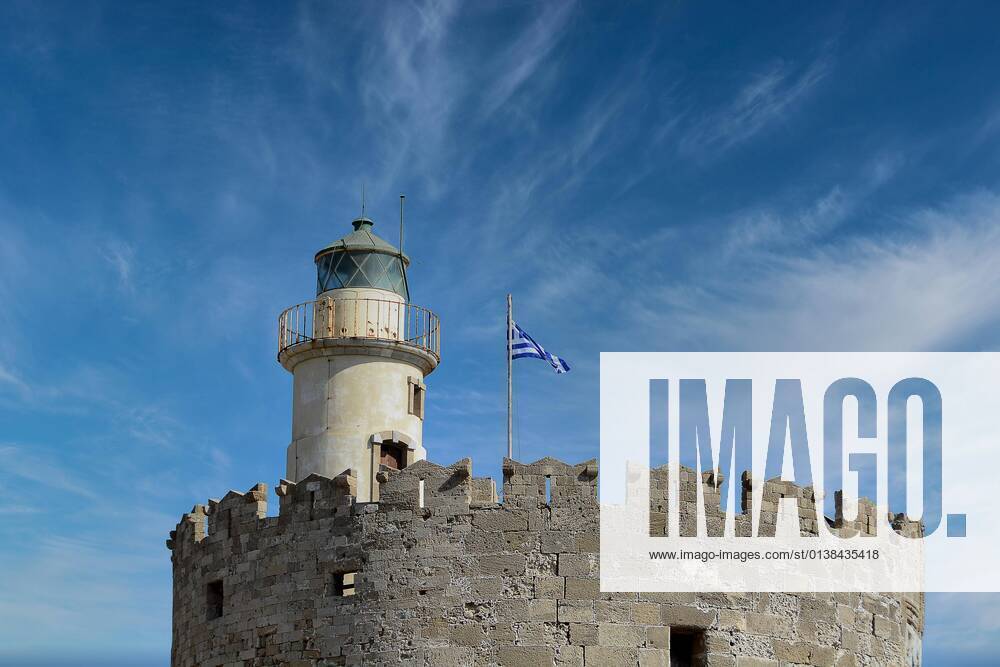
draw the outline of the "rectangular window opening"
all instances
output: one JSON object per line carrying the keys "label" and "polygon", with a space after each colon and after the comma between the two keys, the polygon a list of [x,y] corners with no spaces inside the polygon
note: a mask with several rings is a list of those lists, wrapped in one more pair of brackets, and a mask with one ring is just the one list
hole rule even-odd
{"label": "rectangular window opening", "polygon": [[551,477],[546,475],[545,480],[545,498],[547,504],[551,504],[551,499],[552,495],[551,490]]}
{"label": "rectangular window opening", "polygon": [[419,508],[424,508],[424,500],[425,484],[424,480],[419,480],[418,489],[418,496]]}
{"label": "rectangular window opening", "polygon": [[355,595],[355,584],[356,572],[340,572],[332,574],[332,579],[330,591],[334,597],[346,597]]}
{"label": "rectangular window opening", "polygon": [[420,419],[424,419],[424,408],[426,388],[418,379],[410,377],[409,381],[410,383],[409,408],[409,412]]}
{"label": "rectangular window opening", "polygon": [[206,614],[207,620],[213,620],[219,618],[223,615],[224,605],[224,592],[222,579],[207,583],[206,588]]}
{"label": "rectangular window opening", "polygon": [[705,635],[704,631],[694,628],[670,627],[670,667],[704,667],[707,663]]}

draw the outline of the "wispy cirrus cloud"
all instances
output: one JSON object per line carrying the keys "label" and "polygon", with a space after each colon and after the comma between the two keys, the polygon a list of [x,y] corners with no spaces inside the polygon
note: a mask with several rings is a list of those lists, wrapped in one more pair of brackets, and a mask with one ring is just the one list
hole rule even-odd
{"label": "wispy cirrus cloud", "polygon": [[835,231],[852,217],[878,190],[891,181],[904,162],[898,153],[884,152],[863,163],[846,182],[832,185],[822,194],[812,200],[791,209],[774,200],[731,214],[723,253],[726,258],[772,252],[784,252],[816,242]]}
{"label": "wispy cirrus cloud", "polygon": [[41,513],[41,508],[35,506],[19,504],[12,504],[0,503],[0,515],[26,515]]}
{"label": "wispy cirrus cloud", "polygon": [[1000,261],[1000,195],[978,191],[936,207],[919,208],[901,215],[908,221],[890,233],[852,236],[787,255],[758,249],[726,267],[725,271],[697,273],[690,282],[660,289],[661,309],[644,310],[645,325],[659,331],[673,331],[673,344],[704,349],[785,350],[948,350],[997,340],[991,332],[1000,311],[1000,277],[994,269]]}
{"label": "wispy cirrus cloud", "polygon": [[[504,27],[505,41],[498,48],[482,49],[468,42],[465,26],[477,13],[463,12],[460,2],[441,0],[384,8],[373,6],[358,21],[345,21],[339,12],[325,13],[307,5],[299,12],[297,31],[301,41],[288,57],[314,93],[307,116],[324,122],[333,107],[355,116],[371,139],[362,149],[366,157],[356,180],[347,186],[360,191],[361,181],[366,179],[370,200],[377,201],[401,181],[421,180],[424,196],[435,200],[445,191],[456,170],[465,169],[475,157],[476,133],[496,123],[509,130],[511,122],[532,125],[536,113],[544,107],[548,90],[556,86],[554,52],[563,39],[576,3],[570,1],[544,5],[527,13],[527,19]],[[358,51],[357,66],[348,71],[336,65],[352,57],[351,49]],[[533,89],[530,103],[514,105],[529,86]],[[335,134],[342,129],[333,125],[328,130]],[[498,113],[507,108],[503,120]],[[314,156],[319,164],[324,157]]]}
{"label": "wispy cirrus cloud", "polygon": [[557,2],[543,4],[538,16],[520,36],[510,43],[503,53],[493,64],[495,76],[489,91],[484,97],[482,103],[482,112],[484,116],[490,116],[507,103],[535,74],[558,44],[575,5],[573,1],[561,0]]}
{"label": "wispy cirrus cloud", "polygon": [[448,51],[458,4],[450,0],[421,5],[416,4],[379,13],[372,39],[364,42],[357,90],[367,123],[371,124],[379,137],[376,155],[378,162],[369,166],[368,173],[378,178],[372,190],[377,195],[398,180],[403,167],[423,173],[425,179],[438,191],[444,175],[439,173],[438,165],[447,158],[453,148],[446,140],[457,108],[465,102],[473,71],[450,57]]}
{"label": "wispy cirrus cloud", "polygon": [[108,242],[103,246],[101,255],[117,276],[120,289],[132,294],[134,289],[133,278],[133,271],[135,260],[135,248],[130,244],[116,239]]}
{"label": "wispy cirrus cloud", "polygon": [[31,392],[31,388],[27,382],[11,370],[0,365],[0,385],[5,385],[13,389],[13,391],[21,397],[25,397],[29,396]]}
{"label": "wispy cirrus cloud", "polygon": [[791,216],[787,216],[770,208],[757,209],[737,214],[738,220],[730,229],[723,253],[728,258],[764,247],[772,248],[779,247],[787,248],[830,232],[845,220],[853,208],[854,199],[839,186],[833,186],[828,192]]}
{"label": "wispy cirrus cloud", "polygon": [[26,447],[19,445],[6,444],[0,446],[0,459],[3,463],[0,473],[41,484],[50,488],[69,493],[91,500],[98,500],[98,494],[79,479],[79,475],[47,456],[34,453]]}
{"label": "wispy cirrus cloud", "polygon": [[810,95],[832,70],[833,60],[828,52],[803,66],[784,61],[777,62],[751,75],[748,81],[741,86],[729,103],[702,115],[693,125],[686,127],[679,143],[680,154],[702,160],[708,160],[748,140],[784,118]]}

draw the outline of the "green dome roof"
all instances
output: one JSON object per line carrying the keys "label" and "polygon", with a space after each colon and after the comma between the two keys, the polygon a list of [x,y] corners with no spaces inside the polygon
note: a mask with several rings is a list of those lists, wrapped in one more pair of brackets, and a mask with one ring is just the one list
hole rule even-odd
{"label": "green dome roof", "polygon": [[[338,250],[365,250],[390,254],[399,257],[400,253],[398,248],[375,234],[372,230],[374,223],[371,219],[362,217],[351,221],[355,230],[317,252],[316,257]],[[409,259],[404,253],[402,257],[405,265],[409,265]]]}

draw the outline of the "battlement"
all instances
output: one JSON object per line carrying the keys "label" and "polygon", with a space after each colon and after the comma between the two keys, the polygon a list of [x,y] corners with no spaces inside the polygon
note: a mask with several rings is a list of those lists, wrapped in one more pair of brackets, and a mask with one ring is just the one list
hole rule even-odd
{"label": "battlement", "polygon": [[[282,479],[275,488],[279,501],[277,516],[267,516],[268,489],[262,483],[195,507],[183,516],[168,540],[174,571],[174,665],[355,665],[370,664],[467,665],[548,665],[669,664],[673,629],[696,638],[707,664],[733,664],[742,658],[813,664],[902,664],[908,642],[922,631],[923,596],[879,594],[787,594],[601,593],[599,585],[599,513],[596,460],[571,465],[548,457],[529,464],[507,459],[503,463],[503,498],[498,498],[494,479],[473,477],[470,458],[445,466],[420,460],[401,470],[382,468],[375,476],[380,487],[378,502],[357,502],[357,477],[349,470],[332,478],[313,475],[297,483]],[[784,498],[795,499],[803,531],[818,526],[814,490],[770,479],[762,490],[762,516],[776,515]],[[651,531],[664,530],[668,479],[665,467],[650,471]],[[680,474],[681,530],[691,530],[685,519],[696,500],[698,476],[686,467]],[[708,474],[701,485],[712,522],[718,520],[719,480]],[[871,504],[861,501],[857,520],[826,520],[844,528],[869,526]],[[742,476],[740,492],[744,511],[753,503],[751,477]]]}
{"label": "battlement", "polygon": [[[380,485],[379,502],[357,503],[357,476],[349,470],[333,478],[314,474],[298,483],[282,479],[274,489],[280,500],[278,518],[267,518],[268,494],[266,485],[260,482],[244,493],[230,490],[221,500],[211,499],[204,505],[195,505],[171,534],[166,546],[174,551],[182,542],[197,543],[210,536],[217,539],[232,539],[248,532],[291,522],[336,518],[346,527],[354,514],[376,511],[419,510],[428,515],[436,510],[466,511],[501,506],[516,508],[545,506],[558,514],[564,506],[596,508],[598,467],[596,458],[572,465],[547,456],[529,464],[505,458],[503,465],[503,499],[497,497],[495,481],[489,477],[472,477],[472,461],[468,457],[445,467],[423,459],[399,471],[383,467],[375,478]],[[866,497],[856,500],[855,519],[846,518],[844,492],[835,491],[835,518],[823,517],[814,489],[778,479],[765,480],[757,535],[774,536],[781,505],[791,498],[796,506],[802,535],[819,535],[819,521],[824,519],[829,529],[842,536],[875,535],[877,528],[876,504]],[[667,535],[668,465],[650,469],[650,535]],[[679,466],[680,535],[697,536],[696,514],[698,475],[692,468]],[[719,503],[724,476],[707,471],[700,476],[708,536],[722,536],[724,516]],[[740,510],[736,517],[736,536],[751,536],[754,487],[750,471],[742,473],[739,490]],[[920,522],[890,513],[886,521],[902,534],[914,537],[923,534]]]}
{"label": "battlement", "polygon": [[357,478],[352,470],[332,478],[314,474],[297,483],[282,479],[274,489],[280,500],[278,517],[267,517],[268,491],[265,483],[258,483],[246,492],[229,491],[221,500],[213,499],[185,514],[167,542],[168,549],[177,550],[183,542],[198,543],[205,539],[234,539],[249,532],[301,521],[340,518],[344,524],[354,514],[377,511],[422,510],[429,515],[435,510],[466,511],[506,504],[518,507],[543,504],[555,507],[583,500],[596,508],[597,486],[597,465],[594,459],[574,465],[547,457],[527,465],[507,458],[504,463],[503,502],[497,497],[495,481],[489,477],[476,478],[472,476],[472,461],[468,457],[445,467],[422,459],[399,471],[383,467],[375,476],[380,485],[379,500],[373,503],[357,502]]}
{"label": "battlement", "polygon": [[[773,537],[776,530],[779,512],[787,510],[789,502],[794,504],[799,522],[800,535],[819,535],[819,522],[824,520],[829,531],[846,538],[857,535],[870,536],[877,534],[878,525],[876,503],[864,497],[857,500],[853,519],[845,518],[850,513],[842,490],[834,492],[835,515],[833,519],[823,515],[822,500],[812,486],[801,487],[790,481],[774,478],[763,482],[757,536]],[[697,495],[699,486],[697,471],[685,466],[679,466],[679,535],[687,537],[697,535]],[[668,484],[669,466],[664,465],[649,470],[650,490],[650,535],[667,535]],[[723,536],[725,517],[720,504],[721,489],[724,481],[723,475],[709,471],[701,474],[701,486],[706,517],[706,535],[711,536]],[[743,471],[736,496],[741,504],[735,519],[735,535],[740,536],[751,536],[755,485],[750,471]],[[916,537],[922,535],[922,523],[910,520],[904,514],[887,513],[887,523],[903,536]],[[630,470],[629,474],[635,476],[640,470]]]}

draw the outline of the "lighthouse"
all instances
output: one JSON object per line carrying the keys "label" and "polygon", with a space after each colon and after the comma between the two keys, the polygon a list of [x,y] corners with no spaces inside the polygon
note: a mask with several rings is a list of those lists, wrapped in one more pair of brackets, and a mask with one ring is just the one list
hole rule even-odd
{"label": "lighthouse", "polygon": [[425,379],[440,362],[440,322],[434,313],[410,302],[407,275],[409,259],[401,250],[373,233],[373,221],[363,216],[352,221],[354,231],[316,252],[316,299],[290,307],[279,316],[279,363],[293,375],[292,432],[287,452],[286,478],[296,483],[315,473],[331,478],[350,470],[357,480],[357,499],[364,501],[378,501],[377,474],[383,466],[399,470],[427,456],[421,440],[427,393]]}
{"label": "lighthouse", "polygon": [[[444,467],[427,461],[421,440],[426,378],[440,362],[440,325],[432,312],[410,303],[406,255],[374,234],[372,222],[361,215],[350,234],[316,252],[316,299],[287,309],[279,318],[279,362],[293,374],[293,423],[286,479],[279,481],[277,516],[268,512],[268,485],[261,482],[192,508],[169,534],[174,591],[171,666],[268,665],[530,665],[715,665],[758,664],[919,665],[925,603],[921,593],[786,593],[775,608],[775,593],[649,595],[601,593],[601,518],[604,512],[635,522],[628,505],[600,505],[597,459],[571,464],[547,456],[532,463],[504,459],[502,500],[492,478],[474,478],[469,457]],[[824,516],[811,488],[771,479],[762,490],[765,507],[780,495],[797,503],[802,535],[817,535]],[[650,499],[645,535],[665,534],[668,500],[668,465],[648,471]],[[844,536],[873,533],[875,506],[862,499],[857,521],[837,521],[826,528]],[[677,492],[683,499],[700,496],[698,471],[681,466]],[[736,515],[736,535],[752,534],[753,512]],[[681,503],[679,525],[697,522],[695,503]],[[725,523],[720,503],[705,502],[709,522]],[[895,517],[910,538],[922,534],[922,524]],[[743,495],[755,497],[751,475],[743,475]],[[764,507],[761,524],[777,516]]]}

